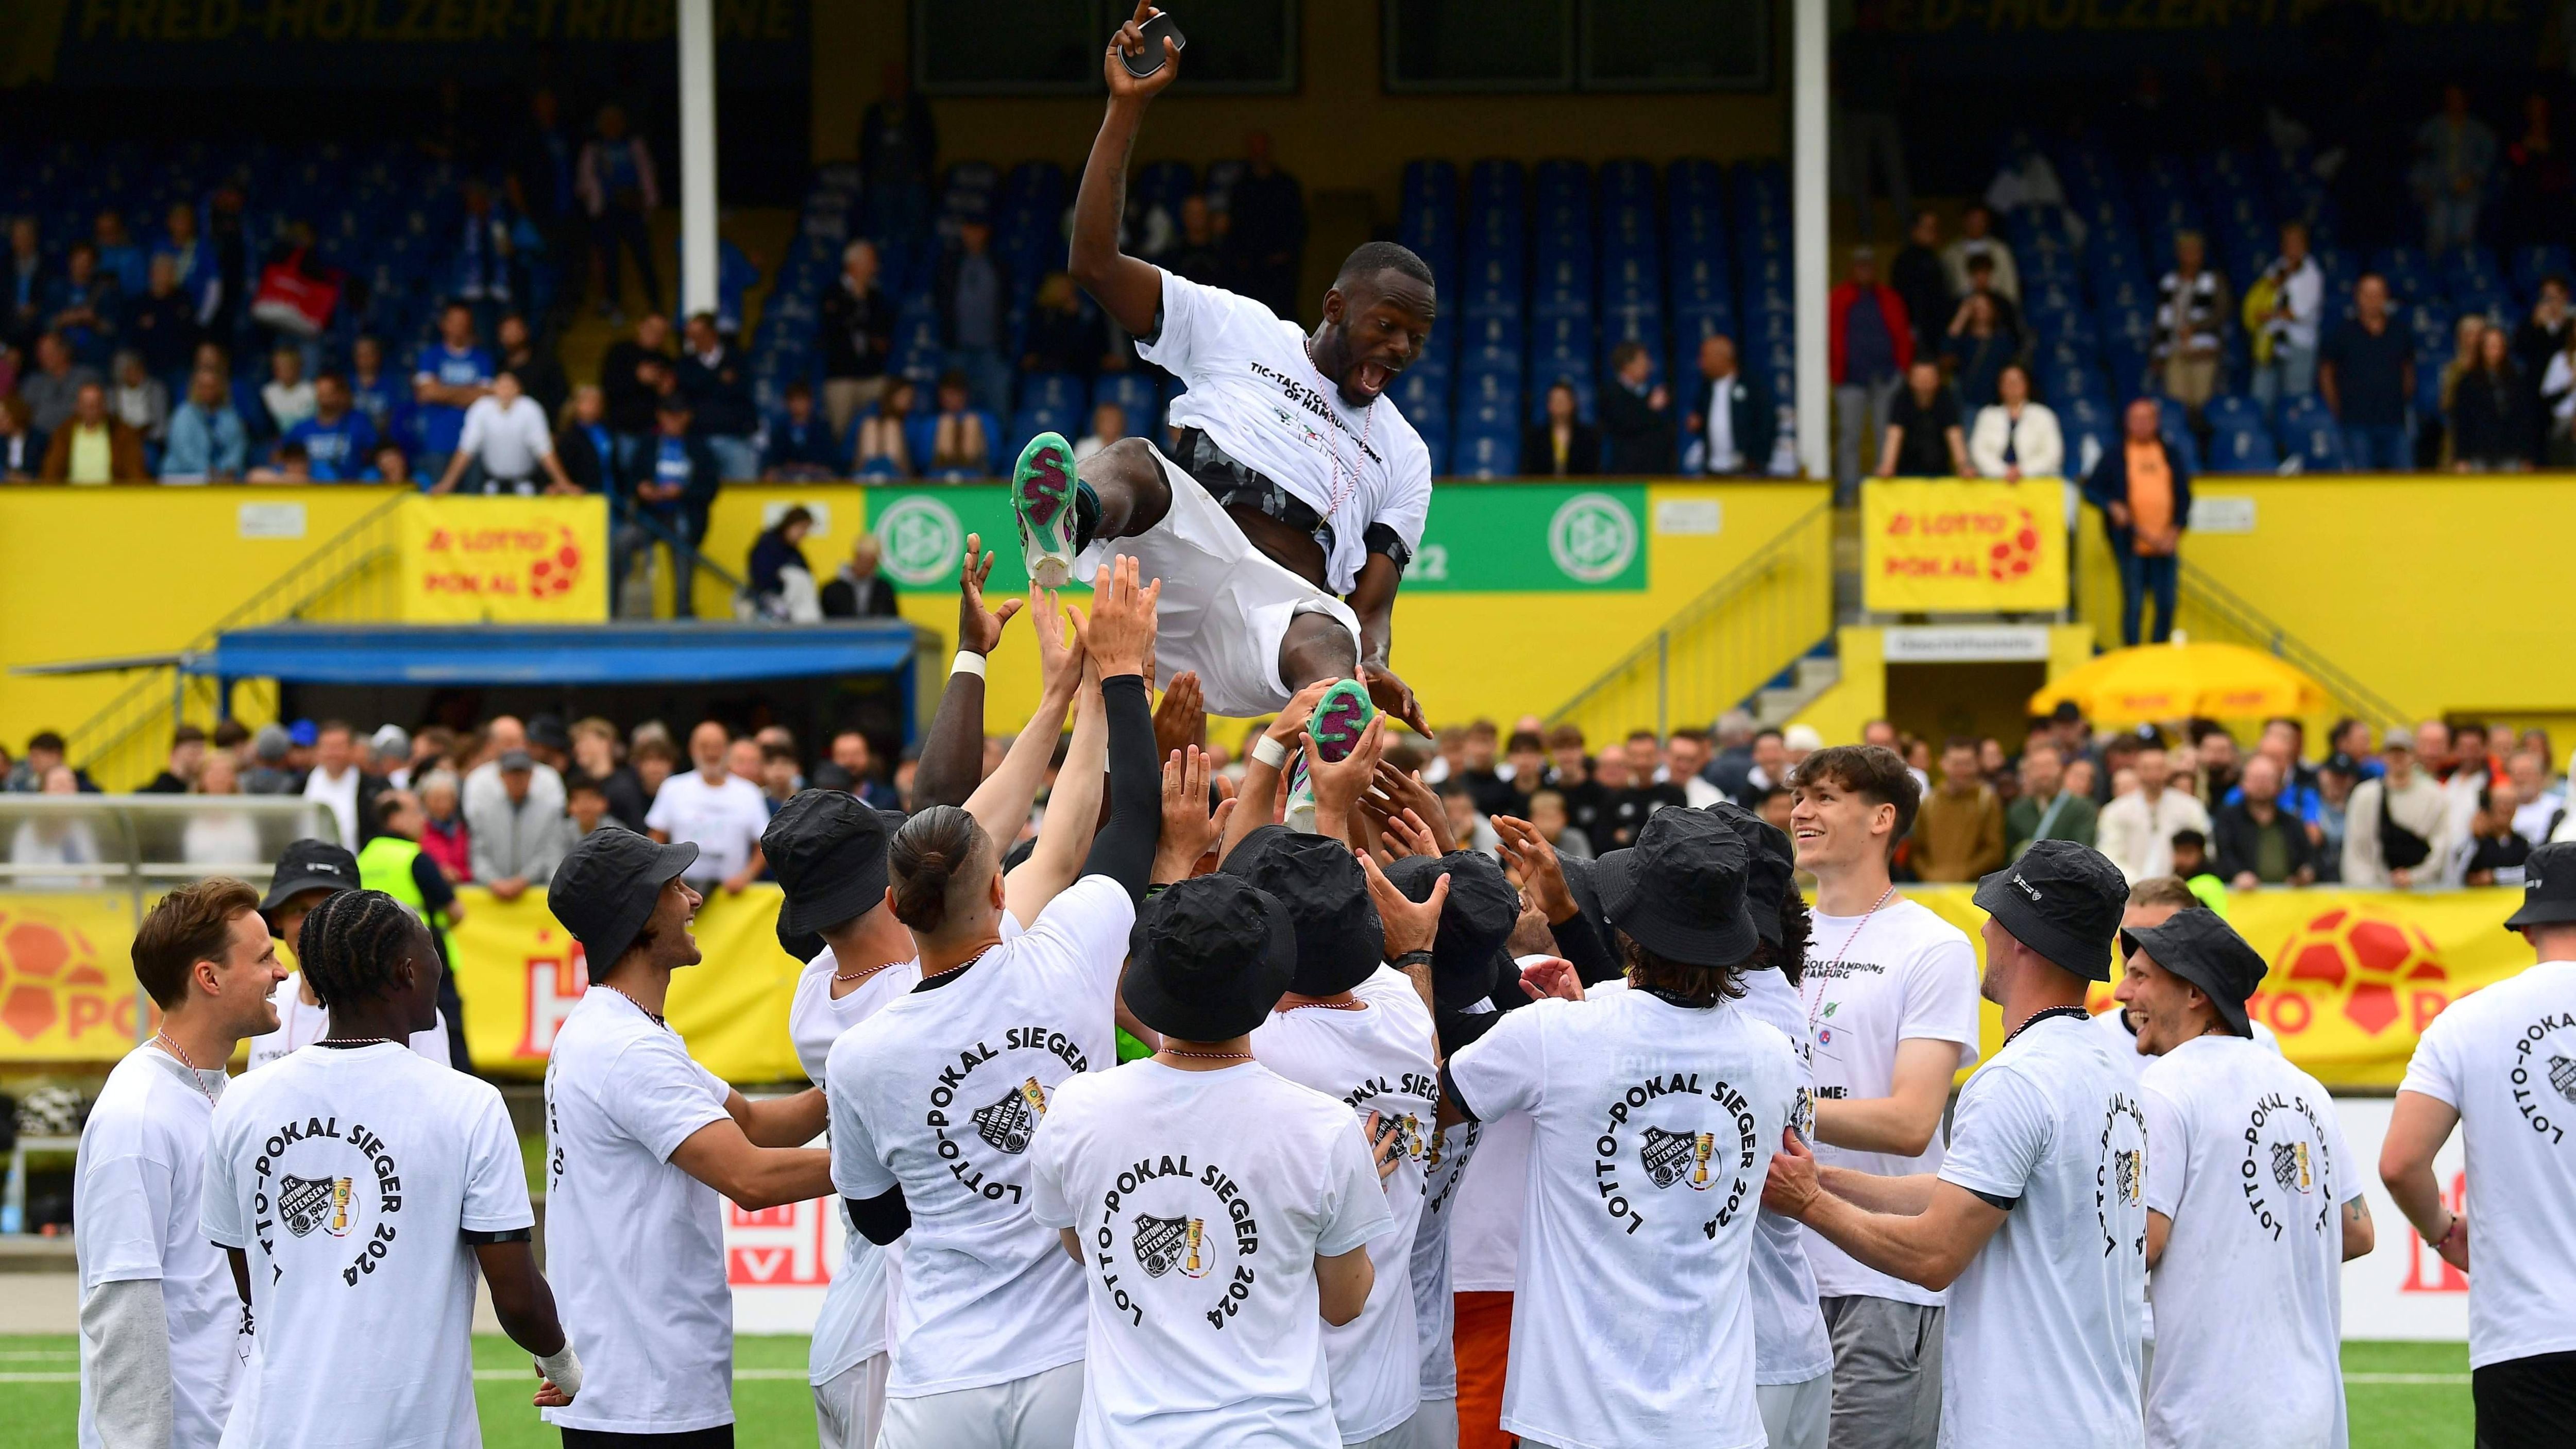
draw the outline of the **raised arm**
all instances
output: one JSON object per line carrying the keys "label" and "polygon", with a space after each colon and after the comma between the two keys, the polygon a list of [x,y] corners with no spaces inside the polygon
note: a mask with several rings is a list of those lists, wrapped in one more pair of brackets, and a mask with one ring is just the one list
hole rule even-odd
{"label": "raised arm", "polygon": [[1934,1038],[1906,1038],[1899,1042],[1888,1097],[1816,1102],[1815,1135],[1818,1140],[1849,1149],[1912,1156],[1924,1153],[1938,1130],[1961,1053],[1959,1044]]}
{"label": "raised arm", "polygon": [[982,780],[986,679],[978,666],[998,643],[1005,623],[1019,610],[1020,600],[1005,600],[996,611],[983,607],[982,587],[998,554],[980,550],[980,535],[970,534],[960,580],[961,593],[958,644],[960,661],[974,656],[968,667],[952,670],[917,762],[913,807],[965,804]]}
{"label": "raised arm", "polygon": [[1062,729],[1065,714],[1082,682],[1083,666],[1079,647],[1071,642],[1053,594],[1031,587],[1032,630],[1038,639],[1042,676],[1042,699],[997,769],[972,792],[964,807],[1005,852],[1025,824]]}
{"label": "raised arm", "polygon": [[[1249,752],[1236,795],[1236,808],[1227,825],[1220,855],[1227,854],[1250,832],[1276,819],[1277,792],[1286,760],[1295,749],[1316,704],[1335,681],[1314,681],[1298,692],[1264,732],[1263,741]],[[1276,761],[1263,758],[1270,747],[1277,751]]]}
{"label": "raised arm", "polygon": [[1133,900],[1141,902],[1153,866],[1160,821],[1160,769],[1155,753],[1152,717],[1142,674],[1153,645],[1160,581],[1139,587],[1137,559],[1122,555],[1102,567],[1096,580],[1092,618],[1073,615],[1077,633],[1099,668],[1107,717],[1111,815],[1094,839],[1080,874],[1105,874],[1117,880]]}
{"label": "raised arm", "polygon": [[1030,857],[1006,876],[1006,907],[1024,928],[1034,923],[1039,912],[1073,880],[1098,826],[1104,788],[1107,735],[1106,714],[1097,678],[1091,677],[1080,688],[1072,737]]}
{"label": "raised arm", "polygon": [[1079,185],[1068,262],[1069,273],[1128,334],[1153,337],[1161,301],[1161,273],[1156,267],[1121,252],[1118,246],[1128,160],[1148,102],[1177,77],[1180,51],[1165,39],[1163,65],[1141,80],[1128,72],[1121,55],[1141,55],[1145,49],[1140,27],[1162,12],[1140,0],[1134,14],[1113,39],[1102,61],[1110,97],[1103,124],[1095,139]]}

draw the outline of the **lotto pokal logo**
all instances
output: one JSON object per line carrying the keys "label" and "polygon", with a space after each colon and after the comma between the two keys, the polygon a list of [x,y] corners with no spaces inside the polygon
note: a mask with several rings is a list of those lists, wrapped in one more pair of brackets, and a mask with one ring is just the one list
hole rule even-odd
{"label": "lotto pokal logo", "polygon": [[0,909],[0,1024],[21,1041],[32,1042],[56,1030],[76,1040],[94,1029],[113,1029],[120,1039],[131,1040],[134,1003],[130,993],[110,993],[108,979],[87,936],[79,929],[39,909]]}
{"label": "lotto pokal logo", "polygon": [[2433,940],[2421,927],[2353,906],[2317,915],[2295,931],[2273,959],[2290,984],[2310,983],[2318,990],[2278,992],[2270,1006],[2274,1026],[2288,1035],[2306,1027],[2310,1006],[2322,1010],[2326,1003],[2310,996],[2331,996],[2342,1016],[2365,1033],[2377,1037],[2405,1018],[2419,1031],[2449,1003],[2448,974]]}
{"label": "lotto pokal logo", "polygon": [[2007,535],[1991,543],[1987,548],[1986,571],[1989,579],[2000,582],[2027,577],[2037,565],[2041,547],[2041,533],[2036,519],[2027,508],[2015,508],[2018,520]]}
{"label": "lotto pokal logo", "polygon": [[1598,492],[1585,492],[1567,499],[1554,513],[1549,527],[1549,545],[1552,559],[1562,572],[1579,583],[1598,584],[1613,580],[1626,570],[1635,558],[1639,539],[1636,518],[1620,499]]}
{"label": "lotto pokal logo", "polygon": [[584,557],[578,542],[569,527],[556,525],[556,547],[530,560],[527,572],[527,592],[531,598],[552,598],[568,594],[579,584],[583,573]]}
{"label": "lotto pokal logo", "polygon": [[433,527],[426,540],[420,586],[427,594],[548,600],[565,596],[579,586],[585,572],[585,554],[575,533],[565,524],[546,522],[523,527],[483,528]]}
{"label": "lotto pokal logo", "polygon": [[881,544],[883,569],[899,583],[917,586],[932,586],[948,581],[960,563],[965,535],[958,516],[946,503],[931,498],[916,496],[896,500],[877,518],[874,530]]}

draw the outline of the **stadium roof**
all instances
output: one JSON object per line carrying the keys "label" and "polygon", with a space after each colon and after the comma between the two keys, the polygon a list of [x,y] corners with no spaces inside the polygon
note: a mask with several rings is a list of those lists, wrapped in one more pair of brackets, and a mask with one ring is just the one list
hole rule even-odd
{"label": "stadium roof", "polygon": [[906,622],[882,620],[802,626],[702,622],[553,626],[489,625],[433,626],[285,624],[225,632],[212,650],[188,656],[180,666],[189,674],[227,678],[271,677],[295,683],[359,685],[617,685],[683,681],[712,682],[893,672],[904,668],[915,651],[916,630]]}

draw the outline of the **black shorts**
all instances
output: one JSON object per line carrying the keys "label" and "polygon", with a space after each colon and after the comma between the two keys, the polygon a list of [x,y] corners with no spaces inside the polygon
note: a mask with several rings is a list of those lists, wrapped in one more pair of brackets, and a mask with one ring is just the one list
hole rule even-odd
{"label": "black shorts", "polygon": [[2545,1354],[2486,1365],[2472,1371],[2476,1449],[2561,1449],[2570,1444],[2576,1421],[2576,1351]]}
{"label": "black shorts", "polygon": [[621,1433],[591,1430],[565,1426],[560,1431],[565,1449],[734,1449],[735,1425],[728,1423],[708,1428],[670,1433]]}
{"label": "black shorts", "polygon": [[[1244,508],[1281,522],[1314,539],[1329,557],[1332,546],[1332,527],[1311,505],[1265,475],[1232,457],[1201,429],[1182,429],[1171,458],[1224,508]],[[1364,535],[1364,552],[1386,554],[1400,571],[1410,563],[1412,551],[1392,528],[1382,523],[1370,523]]]}

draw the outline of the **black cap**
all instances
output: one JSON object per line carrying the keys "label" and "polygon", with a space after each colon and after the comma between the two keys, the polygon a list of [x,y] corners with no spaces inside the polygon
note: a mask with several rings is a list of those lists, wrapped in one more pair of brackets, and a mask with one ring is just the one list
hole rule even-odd
{"label": "black cap", "polygon": [[1504,951],[1520,910],[1519,897],[1493,859],[1478,852],[1458,851],[1439,857],[1400,857],[1384,869],[1391,883],[1414,902],[1428,901],[1436,879],[1445,874],[1450,882],[1433,948],[1434,1007],[1441,1011],[1459,1011],[1502,990],[1505,977],[1517,982]]}
{"label": "black cap", "polygon": [[2576,842],[2562,841],[2542,845],[2530,852],[2524,867],[2524,900],[2520,908],[2504,922],[2507,928],[2517,930],[2528,926],[2576,922]]}
{"label": "black cap", "polygon": [[660,844],[621,826],[605,823],[575,844],[558,867],[546,893],[549,912],[583,945],[592,981],[604,976],[627,950],[649,920],[662,887],[698,859],[699,846],[686,842]]}
{"label": "black cap", "polygon": [[563,751],[570,749],[570,742],[566,726],[560,717],[549,713],[534,716],[525,724],[525,736],[529,743],[548,750]]}
{"label": "black cap", "polygon": [[1666,809],[1649,816],[1634,847],[1609,853],[1597,860],[1592,871],[1608,922],[1642,946],[1673,961],[1704,967],[1732,967],[1753,954],[1761,938],[1745,902],[1751,851],[1729,822],[1702,811]]}
{"label": "black cap", "polygon": [[533,771],[535,764],[534,757],[525,749],[511,749],[500,753],[497,762],[498,770],[504,773]]}
{"label": "black cap", "polygon": [[2364,773],[2362,766],[2349,753],[2337,751],[2318,765],[2320,771],[2331,771],[2355,780],[2360,779]]}
{"label": "black cap", "polygon": [[2245,1003],[2264,981],[2268,968],[2262,956],[2224,919],[2206,907],[2178,911],[2159,926],[2122,931],[2118,934],[2125,954],[2143,951],[2160,967],[2202,989],[2235,1035],[2249,1038],[2253,1035]]}
{"label": "black cap", "polygon": [[1297,942],[1296,972],[1289,989],[1304,996],[1331,996],[1355,988],[1379,968],[1385,949],[1383,922],[1369,894],[1366,874],[1346,844],[1328,837],[1293,831],[1282,825],[1267,825],[1250,832],[1225,858],[1219,871],[1241,877],[1279,901],[1288,911]]}
{"label": "black cap", "polygon": [[856,918],[883,902],[888,880],[887,853],[893,827],[879,811],[847,793],[811,787],[782,804],[761,837],[761,848],[785,896],[775,925],[782,947],[802,961],[822,950],[819,932]]}
{"label": "black cap", "polygon": [[1782,944],[1780,917],[1785,894],[1794,888],[1794,848],[1787,834],[1754,813],[1730,802],[1721,801],[1706,808],[1709,812],[1727,823],[1745,843],[1751,856],[1747,871],[1746,906],[1761,941],[1776,948]]}
{"label": "black cap", "polygon": [[2080,723],[2084,718],[2081,708],[2071,699],[2061,699],[2053,709],[2049,718],[2055,723]]}
{"label": "black cap", "polygon": [[258,908],[263,918],[300,893],[318,889],[333,892],[360,888],[360,874],[353,854],[340,844],[306,837],[289,843],[274,867],[271,886]]}
{"label": "black cap", "polygon": [[2018,941],[2066,971],[2098,982],[2111,980],[2112,944],[2130,890],[2120,870],[2098,851],[2070,840],[2036,840],[2018,861],[1981,879],[1973,902],[1996,918]]}
{"label": "black cap", "polygon": [[1275,898],[1238,877],[1221,872],[1178,882],[1146,902],[1131,932],[1128,961],[1119,988],[1130,1010],[1141,1023],[1159,1033],[1192,1041],[1222,1041],[1249,1033],[1266,1019],[1296,974],[1297,944],[1288,909]]}

